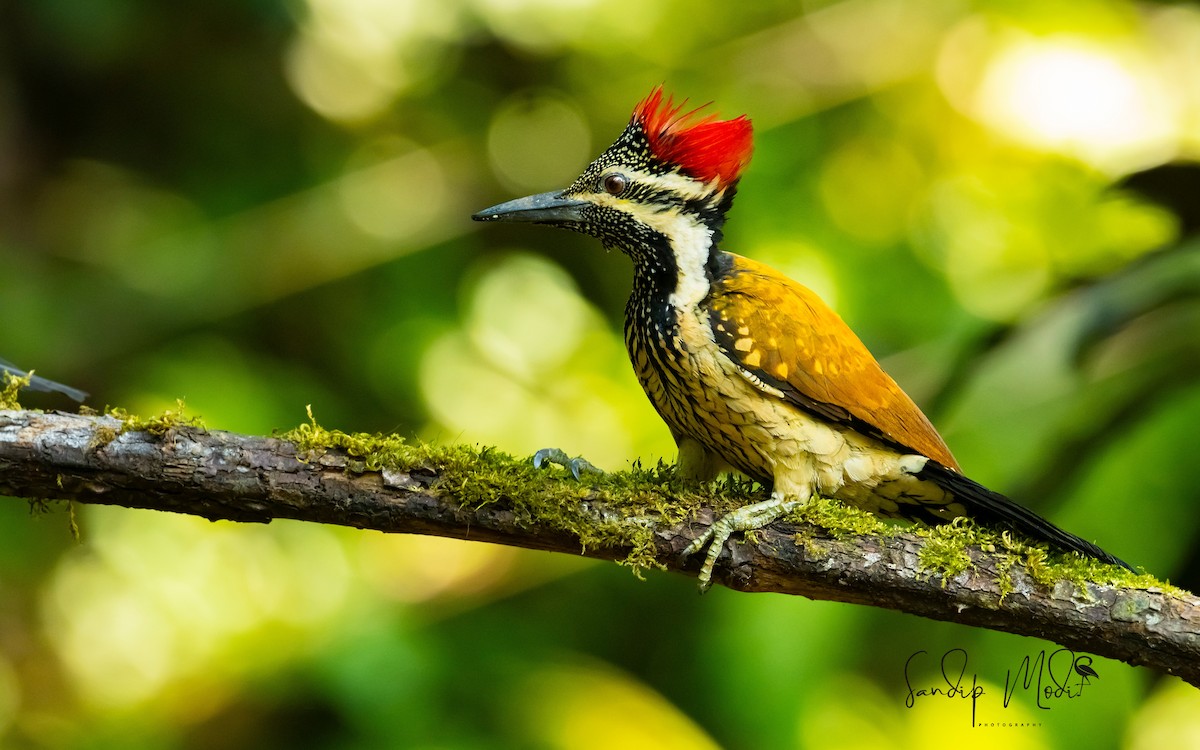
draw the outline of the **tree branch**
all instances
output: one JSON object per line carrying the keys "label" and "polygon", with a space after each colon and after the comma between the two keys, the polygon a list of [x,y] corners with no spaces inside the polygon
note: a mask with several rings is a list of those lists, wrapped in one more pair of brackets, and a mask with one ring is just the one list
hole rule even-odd
{"label": "tree branch", "polygon": [[[656,512],[629,515],[616,500],[622,493],[636,496],[644,507],[668,508],[689,498],[652,484],[594,489],[568,479],[540,478],[526,494],[550,496],[562,513],[540,515],[530,510],[538,497],[520,497],[521,478],[532,471],[511,460],[497,462],[482,454],[458,454],[458,464],[412,458],[405,467],[370,469],[372,460],[349,450],[312,451],[280,438],[252,437],[163,422],[150,431],[134,431],[114,417],[0,410],[0,494],[37,499],[58,499],[192,514],[215,520],[262,522],[284,518],[392,532],[428,534],[618,560],[628,556],[636,538],[648,540],[643,561],[693,575],[700,561],[677,556],[712,515],[702,509],[696,522],[671,522],[684,513]],[[1066,647],[1157,669],[1200,687],[1200,598],[1161,589],[1085,584],[1086,592],[1066,580],[1050,587],[1037,583],[1023,566],[976,548],[968,550],[971,566],[949,579],[920,568],[919,553],[925,540],[908,530],[886,536],[833,534],[817,526],[775,524],[723,555],[715,580],[736,590],[778,592],[890,608],[927,617],[1048,639]]]}

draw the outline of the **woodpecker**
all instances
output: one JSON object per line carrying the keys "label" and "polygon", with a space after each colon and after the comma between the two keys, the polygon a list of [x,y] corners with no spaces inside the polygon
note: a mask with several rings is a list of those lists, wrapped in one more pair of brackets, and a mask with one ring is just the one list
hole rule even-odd
{"label": "woodpecker", "polygon": [[856,335],[815,293],[766,265],[721,249],[722,227],[752,150],[752,125],[745,115],[725,121],[664,97],[661,85],[636,105],[626,130],[567,188],[502,203],[474,214],[474,220],[545,224],[588,234],[630,256],[634,266],[633,288],[625,310],[624,338],[637,378],[678,445],[678,475],[702,483],[731,468],[771,488],[771,499],[747,505],[721,518],[683,552],[688,555],[710,546],[699,576],[702,589],[710,585],[713,567],[731,533],[759,528],[803,506],[817,493],[881,515],[938,524],[960,516],[1006,525],[1034,539],[1129,569],[1123,561],[964,476],[955,458],[926,416],[883,369]]}

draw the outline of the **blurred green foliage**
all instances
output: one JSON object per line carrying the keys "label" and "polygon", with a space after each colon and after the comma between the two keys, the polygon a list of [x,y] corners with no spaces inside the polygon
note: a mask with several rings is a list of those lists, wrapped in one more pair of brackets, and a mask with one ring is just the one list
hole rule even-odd
{"label": "blurred green foliage", "polygon": [[[44,0],[0,5],[0,355],[139,414],[173,407],[178,397],[215,428],[262,433],[302,424],[308,403],[327,426],[487,444],[522,455],[553,444],[612,469],[673,454],[673,445],[629,372],[619,334],[629,264],[584,238],[520,227],[472,227],[471,210],[566,183],[620,131],[633,104],[656,84],[756,123],[757,149],[727,229],[726,247],[773,263],[828,298],[936,421],[968,472],[1153,573],[1193,589],[1200,580],[1200,475],[1193,471],[1200,353],[1200,248],[1169,208],[1197,194],[1195,181],[1150,201],[1117,185],[1132,173],[1200,156],[1200,12],[1187,3],[864,0],[704,4],[631,0],[216,0],[209,2]],[[1200,696],[1181,683],[1103,660],[1085,694],[1042,711],[1031,690],[1000,706],[1006,672],[1049,644],[882,611],[720,590],[697,598],[692,580],[651,573],[644,584],[616,566],[476,544],[277,523],[257,528],[110,508],[81,508],[82,544],[72,542],[65,514],[31,517],[22,501],[0,502],[0,746],[16,748],[681,747],[1186,747],[1200,736]],[[957,646],[987,691],[978,719],[1021,725],[972,729],[969,702],[931,699],[906,709],[905,659],[924,650],[914,681],[940,685],[937,656]],[[51,396],[28,395],[27,405],[64,407]]]}

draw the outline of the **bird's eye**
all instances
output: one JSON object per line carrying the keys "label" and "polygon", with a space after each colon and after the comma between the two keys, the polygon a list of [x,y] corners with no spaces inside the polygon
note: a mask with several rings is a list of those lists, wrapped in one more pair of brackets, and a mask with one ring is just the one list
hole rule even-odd
{"label": "bird's eye", "polygon": [[602,184],[604,191],[614,196],[618,196],[624,192],[628,185],[628,181],[626,177],[618,173],[608,175],[603,179]]}

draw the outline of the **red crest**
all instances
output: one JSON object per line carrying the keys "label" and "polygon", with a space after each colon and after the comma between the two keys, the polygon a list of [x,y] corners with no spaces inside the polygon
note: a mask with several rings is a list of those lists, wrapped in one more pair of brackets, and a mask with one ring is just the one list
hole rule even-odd
{"label": "red crest", "polygon": [[675,165],[692,177],[707,182],[716,180],[723,185],[736,181],[749,161],[752,150],[752,128],[750,120],[744,115],[730,120],[719,120],[714,113],[698,120],[696,116],[706,105],[681,114],[687,100],[676,105],[672,96],[663,102],[662,86],[658,86],[634,108],[633,121],[638,123],[646,134],[651,151],[658,160]]}

